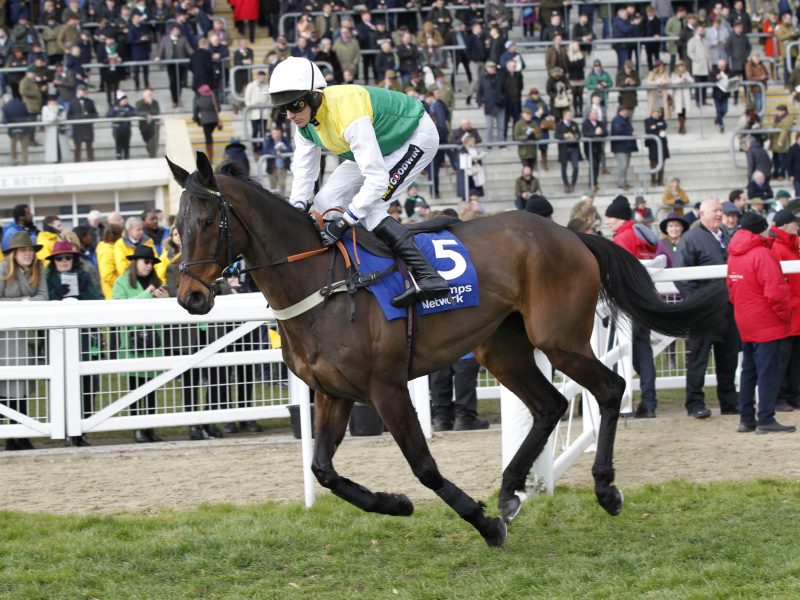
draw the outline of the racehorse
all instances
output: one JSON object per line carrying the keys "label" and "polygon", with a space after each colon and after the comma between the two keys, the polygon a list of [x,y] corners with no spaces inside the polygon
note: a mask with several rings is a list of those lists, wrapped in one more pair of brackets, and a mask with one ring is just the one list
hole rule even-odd
{"label": "racehorse", "polygon": [[[598,503],[612,516],[622,511],[623,495],[613,484],[613,446],[625,381],[595,358],[589,344],[600,292],[612,308],[653,329],[676,336],[711,327],[727,302],[727,295],[714,288],[673,305],[663,302],[645,268],[630,253],[600,236],[579,234],[525,211],[512,211],[476,220],[456,223],[450,229],[468,249],[478,275],[480,305],[419,317],[411,365],[408,357],[407,326],[403,319],[387,321],[370,293],[339,294],[297,316],[279,321],[283,358],[291,370],[315,391],[315,445],[312,469],[318,481],[336,495],[366,511],[392,515],[412,515],[414,505],[405,494],[374,492],[336,473],[332,458],[344,436],[354,401],[373,404],[418,479],[478,530],[489,546],[500,546],[506,537],[507,525],[518,513],[526,476],[568,404],[534,362],[534,348],[543,351],[553,366],[591,392],[599,404],[601,419],[592,471]],[[272,307],[280,310],[316,293],[328,281],[329,257],[325,252],[296,262],[286,258],[321,247],[318,230],[306,215],[254,182],[223,168],[215,174],[205,154],[197,152],[196,171],[191,174],[167,159],[174,178],[183,188],[176,224],[182,240],[182,261],[177,301],[192,314],[206,314],[214,305],[215,281],[238,255],[252,268],[252,277]],[[498,380],[520,398],[533,415],[533,426],[503,474],[499,497],[500,518],[484,515],[484,506],[442,476],[428,448],[408,392],[407,381],[450,364],[470,351]],[[333,279],[344,277],[344,267],[339,260]],[[355,303],[356,320],[351,321],[351,302]]]}

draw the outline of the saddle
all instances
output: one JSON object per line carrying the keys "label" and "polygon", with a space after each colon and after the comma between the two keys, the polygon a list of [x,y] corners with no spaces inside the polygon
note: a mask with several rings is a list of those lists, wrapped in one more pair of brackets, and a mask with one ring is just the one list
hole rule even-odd
{"label": "saddle", "polygon": [[[391,250],[376,236],[358,224],[356,231],[356,238],[359,244],[364,247],[367,251],[377,256],[384,258],[393,258],[394,256]],[[437,215],[436,217],[417,223],[410,224],[406,226],[413,234],[438,232],[449,228],[455,224],[461,221],[459,218],[446,215]]]}

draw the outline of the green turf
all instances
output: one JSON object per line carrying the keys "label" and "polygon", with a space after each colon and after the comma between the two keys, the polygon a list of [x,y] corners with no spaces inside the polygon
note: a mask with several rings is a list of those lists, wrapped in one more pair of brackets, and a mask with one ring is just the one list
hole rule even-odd
{"label": "green turf", "polygon": [[536,497],[525,504],[502,549],[489,549],[469,526],[440,504],[421,504],[411,518],[396,518],[364,513],[331,496],[323,496],[310,511],[296,505],[267,504],[254,507],[209,506],[187,512],[163,512],[149,516],[66,517],[0,512],[0,597],[17,599],[238,598],[369,598],[441,599],[616,598],[800,598],[800,502],[800,483],[770,480],[700,485],[676,482],[627,490],[625,511],[618,517],[609,517],[597,505],[590,490],[559,489],[554,497]]}

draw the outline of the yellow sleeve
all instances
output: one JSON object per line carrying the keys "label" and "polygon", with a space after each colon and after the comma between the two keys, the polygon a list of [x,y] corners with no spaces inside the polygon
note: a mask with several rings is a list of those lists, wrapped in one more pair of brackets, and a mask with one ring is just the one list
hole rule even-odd
{"label": "yellow sleeve", "polygon": [[118,276],[114,256],[115,247],[110,244],[100,243],[97,248],[98,271],[103,295],[107,299],[112,299],[112,294],[114,283]]}
{"label": "yellow sleeve", "polygon": [[114,260],[117,275],[124,273],[127,268],[129,261],[127,257],[131,252],[131,251],[124,242],[122,237],[115,242],[113,250],[114,252]]}
{"label": "yellow sleeve", "polygon": [[161,262],[155,265],[154,270],[155,268],[156,273],[162,282],[162,283],[166,284],[166,272],[167,268],[171,261],[168,255],[168,251],[165,247],[160,257]]}
{"label": "yellow sleeve", "polygon": [[39,260],[46,264],[45,259],[51,255],[56,239],[53,235],[47,235],[43,232],[39,232],[37,235],[37,239],[36,243],[42,245],[41,250],[36,255]]}

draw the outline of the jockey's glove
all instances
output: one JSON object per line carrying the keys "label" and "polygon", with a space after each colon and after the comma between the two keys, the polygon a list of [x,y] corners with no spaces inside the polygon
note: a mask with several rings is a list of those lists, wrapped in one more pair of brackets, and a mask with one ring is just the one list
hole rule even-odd
{"label": "jockey's glove", "polygon": [[304,213],[308,212],[311,205],[311,201],[296,200],[292,204],[295,208]]}
{"label": "jockey's glove", "polygon": [[324,226],[320,233],[323,247],[330,247],[340,240],[344,234],[351,226],[349,222],[343,217],[342,217],[334,221],[326,221]]}

